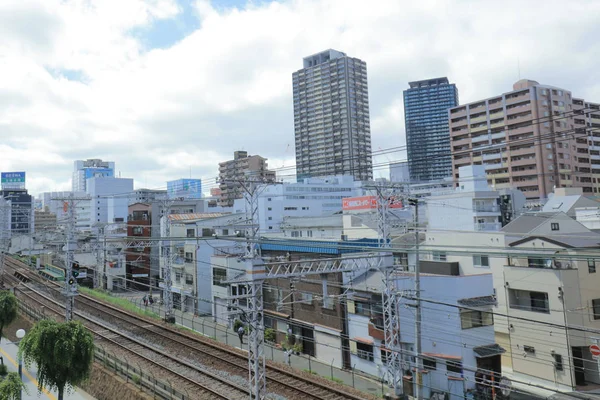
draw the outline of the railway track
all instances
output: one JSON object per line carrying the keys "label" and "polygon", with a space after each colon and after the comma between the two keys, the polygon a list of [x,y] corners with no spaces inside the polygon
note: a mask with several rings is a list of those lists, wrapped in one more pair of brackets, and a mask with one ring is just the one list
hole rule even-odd
{"label": "railway track", "polygon": [[[197,363],[245,378],[247,378],[247,353],[238,350],[226,347],[222,344],[178,330],[171,326],[152,319],[129,313],[121,309],[85,295],[78,295],[76,302],[76,309],[85,310],[88,314],[104,321],[108,321],[120,330],[125,330],[132,335],[144,338],[153,344],[169,350],[169,354],[180,360],[185,360],[190,363]],[[294,373],[271,362],[267,362],[267,384],[269,391],[292,399],[356,400],[370,398],[369,394],[359,395],[344,390],[332,382],[321,382],[313,376],[303,376],[304,372]],[[13,272],[14,278],[21,281],[38,282],[42,280],[38,275],[8,256],[6,266]],[[53,282],[43,281],[47,286],[57,291],[61,286]]]}
{"label": "railway track", "polygon": [[[232,382],[214,373],[179,359],[165,350],[144,342],[134,336],[123,333],[122,331],[76,311],[74,315],[94,334],[95,344],[113,353],[125,358],[131,364],[144,365],[144,369],[156,371],[157,376],[160,376],[175,385],[183,393],[187,393],[189,399],[248,399],[248,388]],[[60,303],[44,294],[32,288],[27,283],[15,288],[16,295],[21,298],[25,297],[29,301],[44,306],[46,311],[62,316],[64,312]]]}

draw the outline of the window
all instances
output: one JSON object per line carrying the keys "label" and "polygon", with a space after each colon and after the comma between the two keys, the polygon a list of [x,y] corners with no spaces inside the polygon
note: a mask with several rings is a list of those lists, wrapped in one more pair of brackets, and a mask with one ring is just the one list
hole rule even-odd
{"label": "window", "polygon": [[588,259],[588,272],[591,273],[596,273],[595,259]]}
{"label": "window", "polygon": [[311,230],[307,231],[307,237],[313,237],[313,232],[314,231]]}
{"label": "window", "polygon": [[193,276],[190,274],[186,274],[185,281],[186,284],[191,285],[193,284]]}
{"label": "window", "polygon": [[180,283],[182,275],[182,273],[181,272],[177,272],[176,271],[175,276],[176,283]]}
{"label": "window", "polygon": [[474,255],[473,258],[473,262],[474,266],[489,267],[489,258],[488,256]]}
{"label": "window", "polygon": [[556,353],[552,353],[552,355],[554,359],[554,366],[556,371],[563,371],[563,366],[562,355]]}
{"label": "window", "polygon": [[186,237],[191,238],[195,237],[195,229],[191,228],[192,229],[187,229],[186,232]]}
{"label": "window", "polygon": [[530,346],[524,345],[523,348],[524,351],[529,354],[534,355],[535,355],[535,348],[532,346]]}
{"label": "window", "polygon": [[491,326],[494,324],[493,317],[493,313],[484,311],[472,310],[460,310],[461,324],[461,329],[468,329],[485,326]]}
{"label": "window", "polygon": [[592,300],[593,316],[594,320],[596,320],[600,319],[600,299],[594,299]]}
{"label": "window", "polygon": [[222,231],[222,235],[226,236],[229,235],[229,230],[227,229],[223,229]]}
{"label": "window", "polygon": [[529,292],[530,296],[531,304],[531,309],[534,311],[538,311],[549,312],[548,299],[548,294],[541,292]]}
{"label": "window", "polygon": [[432,251],[432,257],[433,261],[447,261],[447,257],[445,252],[438,252],[434,251],[433,253]]}
{"label": "window", "polygon": [[185,262],[191,263],[192,261],[193,263],[193,253],[191,252],[186,252],[185,255]]}
{"label": "window", "polygon": [[508,289],[509,300],[509,307],[511,308],[536,312],[549,313],[549,308],[548,293],[544,292],[537,292],[522,290]]}
{"label": "window", "polygon": [[360,301],[355,301],[355,314],[358,314],[371,317],[371,312],[370,305],[368,302]]}
{"label": "window", "polygon": [[551,230],[554,231],[558,231],[559,229],[559,223],[551,223]]}
{"label": "window", "polygon": [[452,372],[460,374],[462,374],[462,362],[460,361],[448,361],[446,362],[447,372]]}
{"label": "window", "polygon": [[141,227],[134,227],[133,230],[133,235],[142,235],[143,233],[143,228]]}
{"label": "window", "polygon": [[226,280],[227,274],[226,269],[220,268],[213,268],[213,285],[225,287],[228,285],[222,282]]}
{"label": "window", "polygon": [[424,357],[423,360],[423,367],[428,370],[436,370],[437,368],[437,364],[435,359]]}
{"label": "window", "polygon": [[357,343],[357,356],[362,359],[364,359],[368,361],[374,361],[373,349],[373,345],[359,342],[355,342]]}
{"label": "window", "polygon": [[268,220],[272,220],[272,217],[270,216],[269,215]]}

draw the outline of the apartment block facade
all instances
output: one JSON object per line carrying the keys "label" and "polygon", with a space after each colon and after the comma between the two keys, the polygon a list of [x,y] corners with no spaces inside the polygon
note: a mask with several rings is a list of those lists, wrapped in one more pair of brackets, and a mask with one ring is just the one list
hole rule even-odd
{"label": "apartment block facade", "polygon": [[600,105],[574,98],[570,91],[528,80],[520,80],[513,85],[513,91],[450,109],[449,116],[453,176],[456,183],[459,167],[467,165],[484,165],[489,183],[496,189],[512,187],[523,191],[528,199],[545,199],[557,187],[581,187],[584,194],[598,193],[600,182],[600,140],[594,143],[594,138],[600,137],[600,133],[594,133],[600,125]]}
{"label": "apartment block facade", "polygon": [[349,57],[344,53],[332,49],[303,58],[303,68],[293,73],[294,121],[296,160],[297,175],[299,180],[306,178],[336,175],[352,175],[357,180],[372,180],[372,162],[368,91],[366,63],[358,58]]}
{"label": "apartment block facade", "polygon": [[408,162],[411,181],[428,181],[446,178],[452,176],[452,165],[450,153],[450,139],[447,114],[449,109],[459,104],[458,91],[455,84],[450,84],[447,77],[411,82],[409,84],[410,88],[404,91],[404,104]]}
{"label": "apartment block facade", "polygon": [[271,182],[275,180],[275,171],[268,171],[268,166],[267,159],[257,155],[251,155],[250,157],[246,151],[234,151],[234,159],[219,164],[219,178],[221,191],[219,205],[222,207],[232,207],[235,199],[243,199],[244,193],[241,182],[246,179],[257,181]]}

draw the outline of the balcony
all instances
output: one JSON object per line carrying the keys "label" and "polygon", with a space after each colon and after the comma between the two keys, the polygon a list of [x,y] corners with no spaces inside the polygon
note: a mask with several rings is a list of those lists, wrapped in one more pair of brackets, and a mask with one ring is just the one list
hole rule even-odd
{"label": "balcony", "polygon": [[499,209],[498,205],[494,204],[490,204],[488,205],[474,205],[473,207],[473,211],[477,213],[498,213]]}
{"label": "balcony", "polygon": [[484,164],[485,169],[486,171],[496,169],[503,168],[503,164],[501,163],[494,163],[490,164]]}
{"label": "balcony", "polygon": [[488,127],[487,124],[479,127],[471,128],[470,131],[472,133],[484,131],[487,131]]}
{"label": "balcony", "polygon": [[502,228],[501,223],[497,222],[485,222],[481,223],[475,223],[475,230],[478,231],[498,231]]}
{"label": "balcony", "polygon": [[385,336],[383,328],[383,321],[379,322],[375,320],[371,320],[368,324],[368,334],[375,339],[383,341],[385,340]]}
{"label": "balcony", "polygon": [[485,122],[487,120],[487,116],[485,115],[475,118],[471,118],[470,121],[471,124],[482,122]]}
{"label": "balcony", "polygon": [[488,135],[482,135],[478,136],[472,137],[471,142],[474,143],[484,142],[488,142]]}
{"label": "balcony", "polygon": [[502,158],[502,153],[490,153],[492,154],[487,153],[489,154],[484,154],[482,155],[482,159],[487,161],[488,160],[498,159]]}
{"label": "balcony", "polygon": [[497,139],[505,139],[506,137],[506,133],[503,131],[504,132],[500,132],[491,134],[491,138],[492,140]]}

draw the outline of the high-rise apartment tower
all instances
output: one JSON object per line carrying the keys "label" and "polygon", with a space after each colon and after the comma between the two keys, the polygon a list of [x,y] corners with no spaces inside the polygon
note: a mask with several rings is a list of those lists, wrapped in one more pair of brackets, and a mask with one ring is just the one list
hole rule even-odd
{"label": "high-rise apartment tower", "polygon": [[570,91],[525,79],[513,84],[513,91],[451,109],[449,117],[451,133],[453,173],[456,182],[459,166],[475,164],[484,164],[489,184],[497,188],[512,187],[521,190],[528,199],[545,199],[557,187],[581,187],[584,194],[598,193],[600,189],[600,105],[573,97]]}
{"label": "high-rise apartment tower", "polygon": [[330,49],[303,59],[303,68],[293,74],[294,120],[297,180],[310,177],[341,175],[352,175],[357,180],[370,180],[373,176],[366,63],[360,59],[349,57],[344,53]]}
{"label": "high-rise apartment tower", "polygon": [[417,81],[409,83],[410,88],[404,91],[405,127],[406,131],[407,151],[410,176],[411,180],[420,182],[436,180],[451,177],[452,173],[452,163],[450,153],[450,137],[448,123],[448,109],[459,105],[458,91],[455,84],[450,84],[447,77]]}

